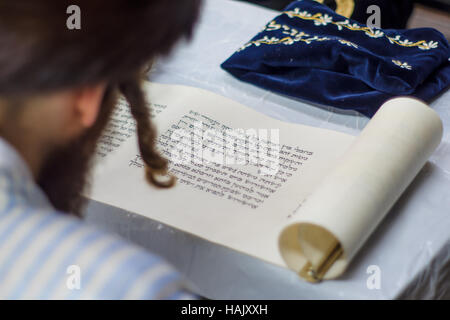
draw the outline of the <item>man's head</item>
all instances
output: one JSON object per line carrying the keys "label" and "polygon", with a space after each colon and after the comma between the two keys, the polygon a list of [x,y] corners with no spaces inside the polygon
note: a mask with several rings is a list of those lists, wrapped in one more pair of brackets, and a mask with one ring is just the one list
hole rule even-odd
{"label": "man's head", "polygon": [[[200,0],[128,0],[106,1],[84,0],[66,2],[61,0],[10,0],[0,2],[0,135],[16,147],[28,163],[37,181],[57,209],[78,213],[82,204],[81,192],[86,182],[86,177],[96,146],[97,141],[108,121],[119,94],[123,94],[129,103],[131,112],[136,119],[139,144],[142,157],[147,166],[147,177],[151,183],[161,186],[154,177],[167,171],[167,161],[161,157],[154,148],[156,134],[150,122],[149,112],[141,87],[144,71],[155,56],[168,53],[177,40],[184,36],[189,37],[198,14]],[[69,30],[66,25],[68,5],[77,4],[81,11],[81,29]]]}

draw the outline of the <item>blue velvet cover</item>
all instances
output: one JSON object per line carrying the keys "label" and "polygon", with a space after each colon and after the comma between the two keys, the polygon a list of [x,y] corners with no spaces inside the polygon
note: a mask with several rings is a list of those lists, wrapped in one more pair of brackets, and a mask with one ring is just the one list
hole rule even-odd
{"label": "blue velvet cover", "polygon": [[429,101],[448,87],[450,82],[450,47],[444,36],[436,30],[429,28],[405,30],[392,30],[373,29],[337,14],[326,6],[311,0],[305,0],[292,2],[284,12],[268,23],[264,29],[222,64],[223,68],[239,79],[269,90],[321,104],[344,109],[355,109],[370,118],[385,101],[395,96],[408,95]]}

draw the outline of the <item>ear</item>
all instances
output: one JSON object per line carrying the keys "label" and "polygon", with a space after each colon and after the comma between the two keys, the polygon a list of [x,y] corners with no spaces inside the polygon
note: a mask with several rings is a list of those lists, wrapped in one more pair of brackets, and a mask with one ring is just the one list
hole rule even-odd
{"label": "ear", "polygon": [[86,87],[79,89],[75,101],[74,110],[79,121],[79,122],[83,127],[88,128],[92,126],[95,122],[98,116],[102,101],[105,91],[106,85],[103,83],[94,86]]}

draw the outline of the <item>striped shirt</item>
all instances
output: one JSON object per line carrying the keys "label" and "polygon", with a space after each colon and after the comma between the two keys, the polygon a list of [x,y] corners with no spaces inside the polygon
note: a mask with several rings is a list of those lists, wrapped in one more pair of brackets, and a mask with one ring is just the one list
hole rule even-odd
{"label": "striped shirt", "polygon": [[183,289],[180,275],[159,258],[121,239],[86,225],[77,219],[55,211],[43,193],[34,182],[28,168],[15,150],[0,137],[0,299],[188,299],[193,297]]}

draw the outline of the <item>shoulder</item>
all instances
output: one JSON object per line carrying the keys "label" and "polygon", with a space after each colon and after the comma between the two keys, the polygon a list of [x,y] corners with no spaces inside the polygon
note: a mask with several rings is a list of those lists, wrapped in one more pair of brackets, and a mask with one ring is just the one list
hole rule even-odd
{"label": "shoulder", "polygon": [[118,237],[99,230],[67,215],[49,210],[41,210],[23,206],[19,206],[0,215],[0,297],[8,298],[69,299],[160,299],[185,297],[180,276],[173,268],[159,257]]}

